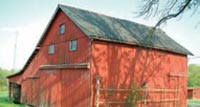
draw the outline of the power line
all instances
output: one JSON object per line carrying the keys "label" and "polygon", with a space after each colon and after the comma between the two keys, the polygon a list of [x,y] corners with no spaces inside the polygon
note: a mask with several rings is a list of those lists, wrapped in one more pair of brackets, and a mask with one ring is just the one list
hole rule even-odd
{"label": "power line", "polygon": [[15,33],[15,37],[14,50],[14,54],[13,63],[13,67],[12,67],[14,71],[15,67],[16,59],[16,54],[17,44],[18,32],[17,30]]}

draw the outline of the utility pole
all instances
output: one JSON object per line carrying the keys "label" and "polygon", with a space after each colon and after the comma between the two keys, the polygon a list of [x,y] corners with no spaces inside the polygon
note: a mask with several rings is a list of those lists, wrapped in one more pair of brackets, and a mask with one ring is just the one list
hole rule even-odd
{"label": "utility pole", "polygon": [[17,30],[15,33],[15,37],[14,50],[14,56],[13,54],[14,58],[13,61],[13,65],[12,69],[14,70],[15,69],[16,57],[17,44],[18,32]]}

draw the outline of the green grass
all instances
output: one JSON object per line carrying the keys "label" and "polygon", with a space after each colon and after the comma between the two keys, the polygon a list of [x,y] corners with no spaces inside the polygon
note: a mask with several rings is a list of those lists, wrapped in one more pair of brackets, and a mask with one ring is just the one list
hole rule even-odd
{"label": "green grass", "polygon": [[[1,90],[0,95],[0,107],[28,107],[28,106],[20,104],[14,104],[10,101],[8,99],[8,92],[7,91],[3,91],[3,93]],[[200,105],[200,100],[194,99],[189,99],[187,100],[188,104],[188,107],[195,107],[197,106],[193,106],[189,104],[195,104]]]}
{"label": "green grass", "polygon": [[200,99],[188,99],[187,102],[190,103],[195,103],[200,104]]}
{"label": "green grass", "polygon": [[188,99],[187,102],[188,103],[187,107],[200,107],[200,100],[198,99]]}
{"label": "green grass", "polygon": [[8,99],[8,92],[6,91],[2,92],[0,92],[0,107],[27,107],[24,105],[18,104],[14,104],[10,101]]}

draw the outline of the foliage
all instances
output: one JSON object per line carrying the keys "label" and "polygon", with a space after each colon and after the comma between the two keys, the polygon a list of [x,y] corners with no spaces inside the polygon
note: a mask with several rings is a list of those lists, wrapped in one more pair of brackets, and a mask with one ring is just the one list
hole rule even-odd
{"label": "foliage", "polygon": [[0,91],[4,91],[7,90],[7,76],[17,71],[12,70],[8,70],[0,68]]}
{"label": "foliage", "polygon": [[129,92],[128,97],[127,95],[125,101],[126,103],[126,107],[137,107],[140,101],[143,100],[144,96],[143,96],[141,91],[142,87],[139,85],[135,86],[137,85],[133,85],[133,81],[131,79],[130,87],[131,91]]}
{"label": "foliage", "polygon": [[200,87],[200,78],[199,80],[200,76],[200,66],[194,64],[190,64],[188,67],[188,87]]}
{"label": "foliage", "polygon": [[2,92],[0,92],[0,107],[26,107],[25,105],[17,104],[13,104],[10,100],[9,102],[8,96],[8,92],[6,91]]}

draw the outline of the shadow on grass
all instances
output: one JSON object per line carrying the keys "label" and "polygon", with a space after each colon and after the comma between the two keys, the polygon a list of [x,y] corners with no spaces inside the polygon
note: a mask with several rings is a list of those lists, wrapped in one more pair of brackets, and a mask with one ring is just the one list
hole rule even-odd
{"label": "shadow on grass", "polygon": [[25,105],[19,104],[15,104],[8,100],[8,92],[6,91],[2,92],[0,92],[0,107],[28,107]]}

